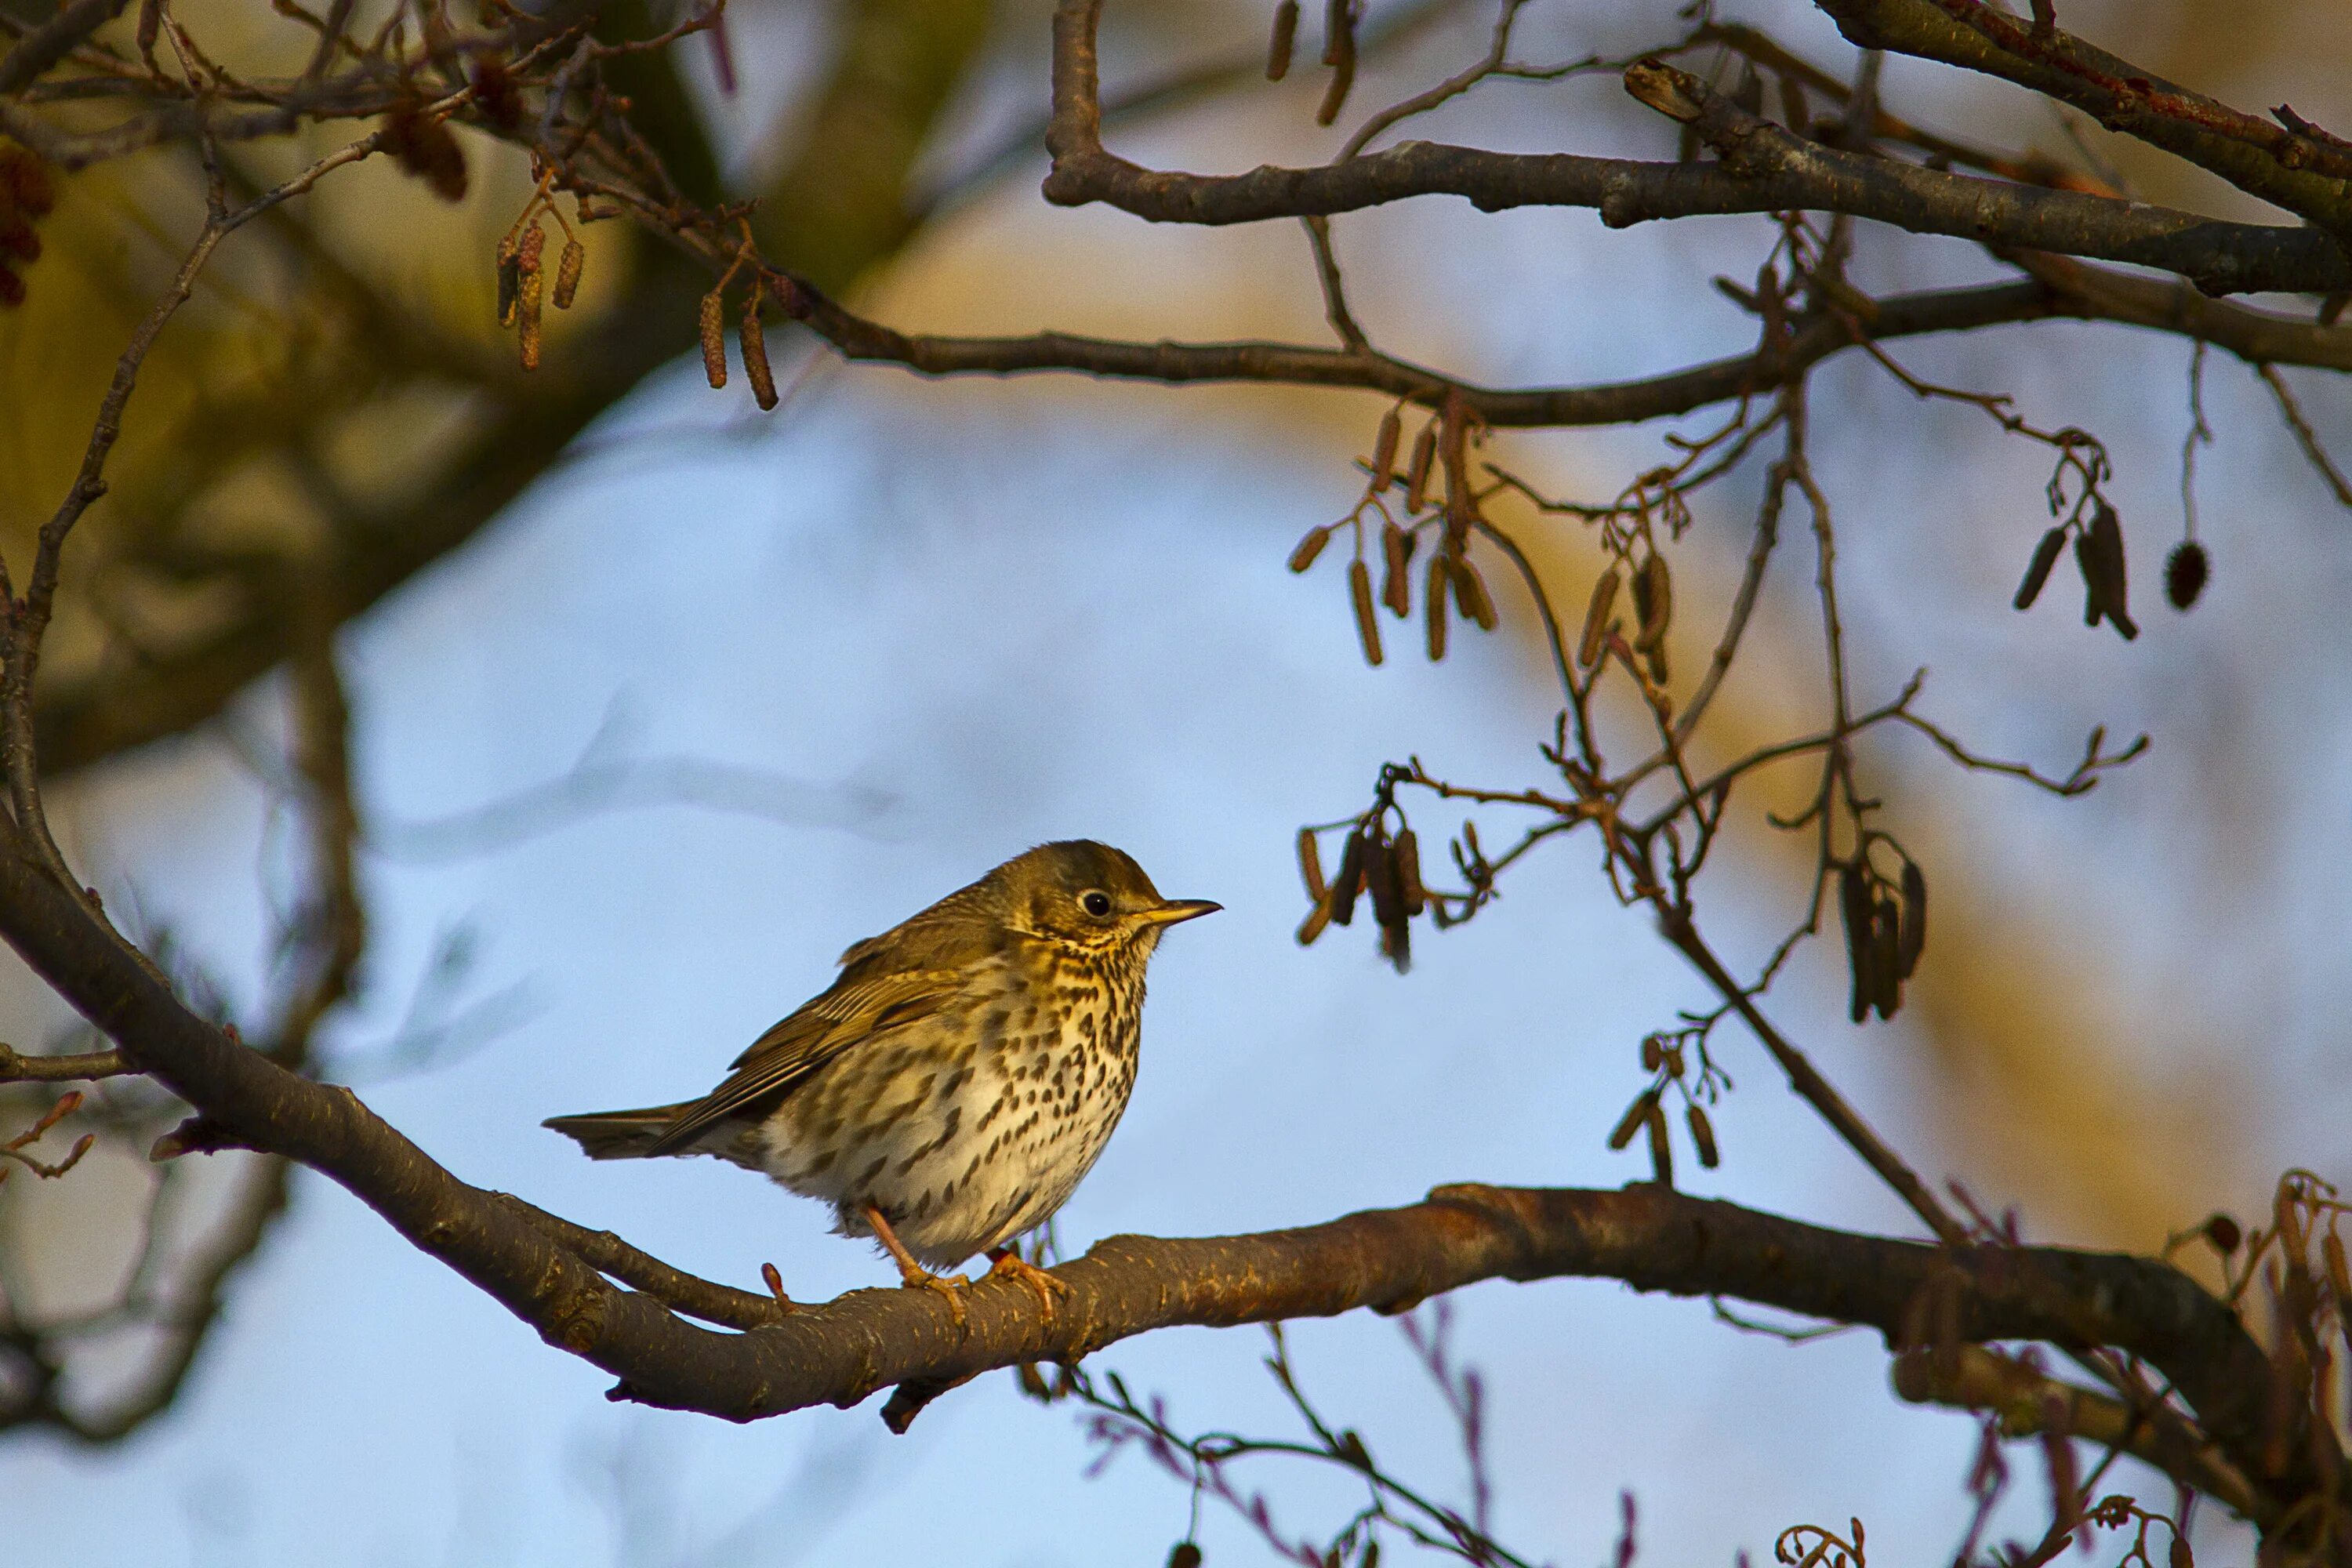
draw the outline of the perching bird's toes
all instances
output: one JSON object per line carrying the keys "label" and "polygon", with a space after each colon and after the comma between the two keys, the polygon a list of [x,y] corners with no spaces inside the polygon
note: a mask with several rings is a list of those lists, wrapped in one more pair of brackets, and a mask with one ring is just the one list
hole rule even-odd
{"label": "perching bird's toes", "polygon": [[902,1282],[906,1289],[926,1289],[938,1292],[946,1302],[956,1324],[961,1328],[967,1322],[964,1298],[971,1287],[971,1280],[961,1274],[940,1276],[917,1267],[910,1269],[902,1269]]}
{"label": "perching bird's toes", "polygon": [[1049,1321],[1055,1317],[1057,1299],[1070,1295],[1070,1286],[1053,1274],[1024,1259],[1009,1247],[991,1252],[992,1264],[987,1279],[1009,1278],[1026,1287],[1037,1296],[1045,1317]]}

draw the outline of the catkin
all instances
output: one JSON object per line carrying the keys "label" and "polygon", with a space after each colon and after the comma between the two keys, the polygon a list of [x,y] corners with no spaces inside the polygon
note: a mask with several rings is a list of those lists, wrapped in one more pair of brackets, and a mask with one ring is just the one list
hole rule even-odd
{"label": "catkin", "polygon": [[1299,15],[1298,0],[1282,0],[1275,14],[1266,68],[1267,80],[1281,81],[1287,73],[1291,62]]}
{"label": "catkin", "polygon": [[574,300],[584,266],[584,246],[575,237],[568,237],[560,257],[552,300],[555,309],[570,310]]}
{"label": "catkin", "polygon": [[519,292],[515,309],[520,366],[526,371],[535,371],[540,364],[541,306],[544,281],[542,259],[545,236],[542,227],[535,222],[522,236],[517,257]]}
{"label": "catkin", "polygon": [[772,410],[777,405],[778,396],[764,342],[764,334],[760,313],[760,292],[755,289],[748,295],[740,330],[740,351],[747,376],[751,384],[757,405],[763,411]]}
{"label": "catkin", "polygon": [[1391,408],[1384,416],[1378,428],[1371,464],[1373,494],[1384,492],[1394,480],[1394,464],[1401,438],[1401,414],[1396,408]]}
{"label": "catkin", "polygon": [[728,381],[723,327],[723,303],[719,290],[715,289],[702,297],[699,314],[699,338],[708,383],[712,389],[723,388]]}
{"label": "catkin", "polygon": [[1369,571],[1360,556],[1349,563],[1349,591],[1364,655],[1369,664],[1377,667],[1382,663],[1383,657]]}

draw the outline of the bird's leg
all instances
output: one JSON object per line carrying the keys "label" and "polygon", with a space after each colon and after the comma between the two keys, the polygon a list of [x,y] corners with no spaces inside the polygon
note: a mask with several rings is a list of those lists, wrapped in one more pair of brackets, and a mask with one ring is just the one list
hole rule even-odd
{"label": "bird's leg", "polygon": [[871,1229],[898,1264],[905,1288],[927,1288],[940,1293],[946,1301],[957,1324],[961,1327],[966,1319],[962,1293],[970,1289],[970,1281],[961,1275],[941,1276],[922,1268],[902,1243],[878,1207],[869,1205],[862,1211]]}
{"label": "bird's leg", "polygon": [[1071,1287],[1053,1274],[1023,1259],[1010,1245],[988,1250],[992,1264],[987,1279],[1008,1278],[1025,1286],[1038,1296],[1045,1317],[1049,1321],[1055,1317],[1057,1298],[1067,1297]]}

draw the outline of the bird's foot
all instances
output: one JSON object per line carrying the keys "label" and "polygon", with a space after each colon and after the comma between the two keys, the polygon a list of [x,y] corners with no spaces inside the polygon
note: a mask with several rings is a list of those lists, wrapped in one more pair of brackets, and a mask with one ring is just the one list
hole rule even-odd
{"label": "bird's foot", "polygon": [[965,1297],[971,1288],[971,1281],[962,1274],[942,1275],[935,1274],[913,1263],[901,1263],[902,1285],[908,1289],[927,1289],[937,1292],[946,1302],[955,1323],[961,1328],[966,1323]]}
{"label": "bird's foot", "polygon": [[1045,1317],[1050,1321],[1055,1316],[1057,1300],[1069,1296],[1070,1287],[1055,1275],[1024,1259],[1010,1247],[991,1251],[992,1266],[986,1278],[992,1279],[1002,1277],[1010,1279],[1026,1287],[1037,1296]]}
{"label": "bird's foot", "polygon": [[897,1264],[906,1289],[927,1288],[941,1294],[959,1329],[966,1325],[966,1311],[963,1294],[970,1289],[971,1282],[963,1275],[939,1276],[923,1268],[900,1240],[886,1216],[877,1206],[866,1205],[863,1212],[869,1227]]}

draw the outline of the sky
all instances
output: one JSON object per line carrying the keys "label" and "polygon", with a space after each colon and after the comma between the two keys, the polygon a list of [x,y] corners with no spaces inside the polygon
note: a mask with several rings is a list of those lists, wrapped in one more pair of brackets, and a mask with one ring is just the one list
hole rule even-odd
{"label": "sky", "polygon": [[[682,362],[641,388],[491,530],[372,612],[346,638],[375,937],[364,1001],[331,1036],[331,1068],[452,1170],[746,1288],[770,1261],[801,1299],[891,1283],[888,1266],[811,1205],[715,1161],[592,1165],[541,1117],[698,1094],[767,1025],[827,983],[837,952],[1039,840],[1095,836],[1133,852],[1164,892],[1226,906],[1170,935],[1153,966],[1139,1087],[1118,1135],[1058,1222],[1069,1251],[1107,1235],[1243,1233],[1412,1200],[1446,1180],[1612,1186],[1647,1173],[1602,1142],[1640,1079],[1635,1042],[1703,994],[1668,949],[1608,897],[1581,839],[1534,858],[1477,921],[1419,943],[1410,976],[1389,973],[1360,930],[1300,950],[1293,832],[1360,807],[1381,763],[1412,753],[1453,777],[1532,781],[1552,709],[1522,640],[1462,635],[1438,668],[1400,637],[1377,672],[1357,657],[1336,570],[1283,572],[1296,535],[1349,504],[1346,462],[1378,407],[1058,383],[925,384],[887,369],[824,369],[769,419]],[[1024,1401],[1003,1373],[945,1397],[894,1439],[868,1405],[736,1426],[606,1403],[604,1375],[552,1350],[326,1182],[303,1177],[173,1412],[103,1454],[23,1437],[0,1447],[11,1560],[32,1564],[801,1564],[957,1559],[1000,1565],[1158,1562],[1189,1527],[1186,1490],[1130,1452],[1097,1475],[1076,1413]],[[2250,1166],[2352,1171],[2340,1126],[2296,1089],[2342,1068],[2340,910],[2342,602],[2352,551],[2240,370],[2215,364],[2206,515],[2220,572],[2198,617],[2147,607],[2139,648],[2005,604],[2035,532],[2039,462],[1843,363],[1821,378],[1822,466],[1847,519],[1857,634],[1883,683],[1928,661],[1937,700],[2000,752],[2067,761],[2091,721],[2159,733],[2147,766],[2084,800],[2056,804],[1970,780],[1948,806],[2035,929],[2083,930],[2083,963],[2143,1004],[2253,1022],[2246,1030],[2152,1040],[2144,1074],[2263,1095]],[[1971,1421],[1897,1405],[1866,1333],[1790,1345],[1604,1281],[1477,1285],[1454,1299],[1460,1352],[1486,1369],[1501,1537],[1539,1562],[1606,1561],[1633,1493],[1643,1563],[1764,1561],[1780,1528],[1863,1516],[1884,1563],[1948,1554],[1964,1525]],[[1726,350],[1732,316],[1667,300],[1748,252],[1753,230],[1608,236],[1582,215],[1511,214],[1465,236],[1458,208],[1339,227],[1373,330],[1496,381],[1619,375]],[[1080,331],[1150,319],[1114,287],[1159,266],[1169,331],[1315,321],[1293,235],[1171,235],[1107,215],[1046,213],[1024,175],[956,216],[870,302],[909,326],[1026,315]],[[77,780],[64,808],[91,862],[252,996],[287,850],[239,743],[271,732],[278,693],[265,684],[222,725]],[[2157,560],[2174,529],[2186,350],[2160,340],[2059,327],[1919,352],[1940,374],[2001,379],[2038,415],[2104,420],[2138,560]],[[1683,1171],[1686,1189],[1820,1221],[1910,1232],[1901,1213],[1737,1038],[1720,1172]],[[1393,1467],[1458,1500],[1462,1461],[1394,1324],[1363,1314],[1293,1330],[1306,1384]],[[2010,1196],[1947,1138],[1903,1028],[1848,1029],[1831,954],[1801,961],[1774,1005],[1890,1137]],[[1284,1431],[1256,1331],[1177,1330],[1112,1347],[1087,1363],[1167,1394],[1186,1425]],[[493,1026],[417,1061],[394,1048],[437,944],[462,929],[472,945],[460,996]],[[1528,444],[1549,477],[1599,490],[1654,447],[1656,431]],[[1304,1531],[1344,1517],[1345,1494],[1275,1461],[1248,1473]],[[481,814],[574,773],[630,780],[616,808]],[[2210,843],[2179,831],[2180,815],[2258,777],[2263,820]],[[1754,490],[1703,505],[1692,552],[1733,558]],[[1947,251],[1873,252],[1875,287],[1941,280]],[[1267,1561],[1240,1523],[1208,1508],[1198,1528],[1212,1563]],[[1722,919],[1744,952],[1780,917],[1727,894]],[[2032,1451],[2020,1448],[2015,1531],[2042,1502]],[[1460,813],[1416,807],[1426,842]],[[2275,1065],[2233,1064],[2255,1035]]]}

